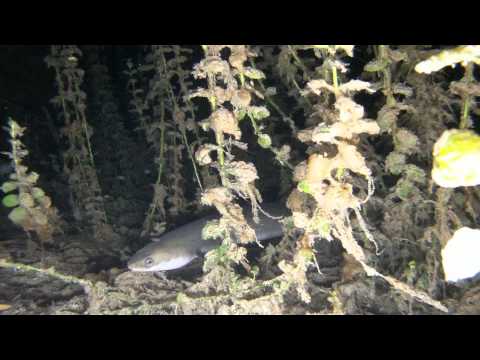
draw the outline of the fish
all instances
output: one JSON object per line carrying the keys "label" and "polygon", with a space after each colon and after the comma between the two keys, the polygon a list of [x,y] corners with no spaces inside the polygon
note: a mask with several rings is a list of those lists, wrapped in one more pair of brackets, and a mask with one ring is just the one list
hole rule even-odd
{"label": "fish", "polygon": [[[202,240],[202,230],[208,221],[218,218],[218,215],[212,214],[179,227],[169,232],[158,237],[153,237],[152,242],[133,255],[128,262],[128,270],[135,272],[155,272],[173,270],[181,268],[187,265],[197,258],[202,256],[209,251],[218,247],[222,244],[222,239],[209,240]],[[259,223],[254,223],[252,212],[250,208],[245,209],[245,216],[248,223],[255,231],[258,243],[283,236],[283,227],[280,221],[281,218],[288,215],[288,210],[283,203],[277,202],[273,203],[262,204],[262,209],[272,217],[269,217],[259,211]]]}

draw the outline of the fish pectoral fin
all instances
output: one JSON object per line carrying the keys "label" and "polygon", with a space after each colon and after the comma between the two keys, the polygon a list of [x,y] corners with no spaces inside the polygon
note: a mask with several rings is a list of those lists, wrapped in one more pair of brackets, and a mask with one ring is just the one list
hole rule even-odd
{"label": "fish pectoral fin", "polygon": [[161,280],[168,280],[167,277],[167,275],[165,271],[158,271],[154,272],[154,277]]}

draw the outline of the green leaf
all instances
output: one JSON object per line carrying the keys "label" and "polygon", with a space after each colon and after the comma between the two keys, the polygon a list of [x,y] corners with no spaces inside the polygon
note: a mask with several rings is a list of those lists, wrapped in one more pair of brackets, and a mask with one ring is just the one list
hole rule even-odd
{"label": "green leaf", "polygon": [[426,174],[424,170],[412,164],[409,164],[405,166],[404,170],[405,174],[405,178],[412,182],[420,184],[425,184],[426,182]]}
{"label": "green leaf", "polygon": [[396,131],[393,138],[395,147],[395,151],[408,155],[415,151],[417,149],[419,141],[417,136],[410,131],[402,128]]}
{"label": "green leaf", "polygon": [[419,193],[419,192],[418,188],[414,185],[414,183],[404,177],[397,182],[395,190],[395,194],[402,200],[407,201],[405,200],[410,200],[413,196]]}
{"label": "green leaf", "polygon": [[250,106],[248,109],[248,113],[253,119],[257,120],[261,120],[270,116],[270,113],[266,107],[260,106]]}
{"label": "green leaf", "polygon": [[300,184],[297,185],[297,189],[302,192],[309,194],[312,194],[312,192],[309,185],[307,181],[304,180],[298,183]]}
{"label": "green leaf", "polygon": [[19,224],[26,218],[28,214],[26,210],[27,209],[25,209],[21,207],[16,207],[18,208],[13,209],[8,216],[9,219],[13,222],[17,224]]}
{"label": "green leaf", "polygon": [[7,207],[14,207],[18,205],[19,203],[19,199],[17,195],[15,194],[11,194],[6,196],[2,199],[2,201],[3,205]]}
{"label": "green leaf", "polygon": [[236,112],[236,116],[238,120],[239,121],[243,120],[247,113],[245,109],[240,109],[240,110]]}
{"label": "green leaf", "polygon": [[249,67],[245,67],[244,71],[244,75],[249,78],[252,79],[258,80],[263,79],[266,77],[264,73],[260,70],[253,68]]}
{"label": "green leaf", "polygon": [[399,175],[403,172],[406,165],[406,155],[395,151],[390,153],[387,157],[385,162],[385,166],[386,170],[395,175]]}
{"label": "green leaf", "polygon": [[6,193],[10,192],[14,190],[18,187],[18,183],[14,182],[6,182],[2,184],[2,190],[5,194]]}
{"label": "green leaf", "polygon": [[44,197],[45,195],[44,191],[41,188],[35,187],[32,190],[32,194],[34,198],[38,200],[39,199]]}
{"label": "green leaf", "polygon": [[381,132],[384,132],[391,131],[398,118],[398,113],[399,112],[394,109],[385,107],[379,111],[377,118],[377,122],[380,128]]}
{"label": "green leaf", "polygon": [[387,67],[388,65],[387,61],[373,60],[371,61],[365,65],[364,70],[364,71],[369,72],[377,72],[381,71]]}
{"label": "green leaf", "polygon": [[260,134],[258,137],[258,143],[262,148],[267,149],[271,147],[272,142],[270,136],[266,134]]}

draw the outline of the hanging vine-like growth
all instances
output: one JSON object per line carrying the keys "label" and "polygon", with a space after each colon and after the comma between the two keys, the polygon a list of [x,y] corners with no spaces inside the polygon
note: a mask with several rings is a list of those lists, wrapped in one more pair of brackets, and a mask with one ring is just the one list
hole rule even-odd
{"label": "hanging vine-like growth", "polygon": [[[248,146],[241,141],[240,121],[250,120],[259,145],[264,148],[270,148],[272,143],[269,135],[264,132],[262,123],[271,115],[268,109],[261,105],[253,105],[264,97],[255,90],[253,81],[266,77],[263,72],[248,65],[250,59],[257,55],[243,45],[203,45],[204,57],[194,68],[193,74],[195,78],[206,80],[206,84],[191,93],[190,98],[203,97],[209,102],[211,115],[200,123],[203,129],[212,131],[216,142],[204,144],[196,151],[196,158],[200,165],[209,167],[216,170],[220,177],[220,183],[216,186],[207,188],[202,195],[202,203],[215,207],[221,215],[220,219],[209,222],[204,229],[204,238],[223,236],[228,258],[244,263],[244,249],[239,249],[235,243],[245,244],[256,241],[255,232],[245,219],[241,206],[236,201],[237,197],[250,201],[254,221],[258,223],[258,211],[263,211],[260,205],[262,198],[255,184],[258,177],[254,164],[243,161],[236,161],[232,152],[234,147],[245,151]],[[229,53],[225,60],[222,54],[223,49],[228,49]]]}
{"label": "hanging vine-like growth", "polygon": [[63,152],[63,170],[68,179],[72,196],[71,206],[77,220],[86,221],[92,226],[95,238],[101,241],[108,240],[113,232],[108,222],[104,206],[104,202],[96,171],[93,151],[90,140],[92,133],[92,127],[87,123],[86,110],[86,94],[81,88],[83,82],[84,72],[78,65],[83,52],[75,46],[51,46],[51,53],[45,60],[48,66],[54,69],[58,95],[52,99],[52,103],[59,107],[63,116],[64,126],[62,133],[66,139],[68,148]]}
{"label": "hanging vine-like growth", "polygon": [[[138,67],[134,67],[132,62],[127,63],[129,80],[128,85],[131,96],[131,110],[138,119],[140,125],[139,130],[143,131],[147,141],[154,151],[157,167],[157,177],[154,187],[154,195],[145,220],[143,230],[143,234],[156,233],[163,231],[167,213],[174,217],[185,211],[188,205],[185,194],[184,163],[183,159],[185,155],[190,159],[194,172],[194,180],[200,189],[203,189],[201,178],[193,157],[192,145],[199,142],[198,129],[194,120],[194,106],[186,96],[189,83],[187,77],[188,72],[182,66],[187,59],[185,55],[191,52],[178,46],[152,45],[145,57],[145,65]],[[151,75],[145,91],[142,87],[141,77]],[[193,132],[196,139],[194,144],[189,143],[189,137],[187,132]],[[165,173],[166,167],[172,170]]]}

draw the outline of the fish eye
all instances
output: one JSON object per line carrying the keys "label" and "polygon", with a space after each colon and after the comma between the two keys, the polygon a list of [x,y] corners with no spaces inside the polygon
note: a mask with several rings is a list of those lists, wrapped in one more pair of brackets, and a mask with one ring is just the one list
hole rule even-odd
{"label": "fish eye", "polygon": [[153,260],[151,257],[147,257],[144,261],[144,263],[146,267],[150,267],[152,266],[154,261]]}

